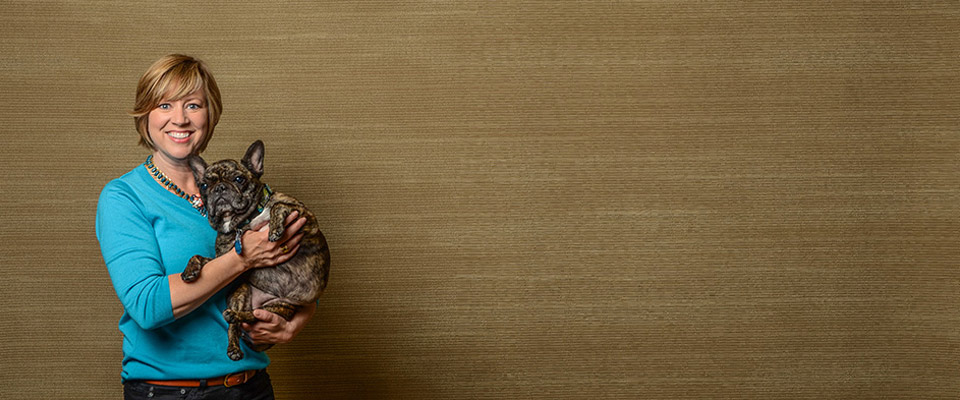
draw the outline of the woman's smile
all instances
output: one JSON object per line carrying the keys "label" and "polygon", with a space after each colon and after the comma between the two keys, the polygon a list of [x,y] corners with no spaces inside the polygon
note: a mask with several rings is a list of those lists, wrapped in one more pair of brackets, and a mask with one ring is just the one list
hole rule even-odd
{"label": "woman's smile", "polygon": [[191,135],[194,131],[174,130],[170,130],[172,131],[167,131],[167,135],[176,143],[184,143],[188,142]]}

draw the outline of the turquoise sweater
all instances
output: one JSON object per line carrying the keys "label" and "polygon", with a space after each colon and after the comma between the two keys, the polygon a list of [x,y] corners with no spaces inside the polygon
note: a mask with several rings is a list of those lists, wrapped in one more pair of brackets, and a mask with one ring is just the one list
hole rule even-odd
{"label": "turquoise sweater", "polygon": [[174,319],[167,275],[181,273],[192,255],[215,256],[215,233],[206,219],[185,200],[166,190],[141,165],[106,185],[100,195],[96,217],[96,233],[112,283],[124,310],[119,322],[119,328],[123,335],[122,381],[135,380],[203,379],[245,370],[266,368],[270,359],[263,353],[254,352],[242,344],[246,358],[236,362],[227,357],[227,325],[222,316],[230,286],[216,294],[200,307],[179,319]]}

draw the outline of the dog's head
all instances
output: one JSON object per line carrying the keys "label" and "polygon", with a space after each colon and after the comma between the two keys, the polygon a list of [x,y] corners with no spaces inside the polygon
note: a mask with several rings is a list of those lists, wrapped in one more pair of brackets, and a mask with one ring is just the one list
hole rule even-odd
{"label": "dog's head", "polygon": [[231,233],[254,216],[263,195],[263,185],[259,179],[263,173],[264,144],[258,140],[250,146],[242,159],[238,162],[230,159],[218,161],[208,166],[203,159],[195,155],[191,156],[188,161],[191,167],[212,227],[220,233]]}

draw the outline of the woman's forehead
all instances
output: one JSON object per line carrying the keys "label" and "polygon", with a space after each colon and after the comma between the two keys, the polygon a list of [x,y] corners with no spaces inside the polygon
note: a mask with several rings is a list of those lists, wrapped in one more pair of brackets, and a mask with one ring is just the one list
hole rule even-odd
{"label": "woman's forehead", "polygon": [[161,77],[156,88],[158,92],[162,93],[161,100],[178,100],[182,98],[195,95],[199,92],[199,96],[204,96],[203,90],[204,84],[202,77],[196,74],[191,74],[171,73]]}
{"label": "woman's forehead", "polygon": [[185,88],[181,87],[182,88],[167,91],[161,98],[161,101],[174,101],[184,99],[188,100],[195,99],[205,100],[205,95],[203,89],[195,89],[189,92],[190,88]]}

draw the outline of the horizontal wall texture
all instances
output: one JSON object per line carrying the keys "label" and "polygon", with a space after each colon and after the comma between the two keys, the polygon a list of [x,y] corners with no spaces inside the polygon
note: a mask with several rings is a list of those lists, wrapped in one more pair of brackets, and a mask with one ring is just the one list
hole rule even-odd
{"label": "horizontal wall texture", "polygon": [[0,222],[0,310],[0,399],[120,398],[120,303],[112,290],[93,230],[97,197],[103,185],[145,160],[129,112],[139,76],[155,59],[174,51],[197,56],[210,64],[223,93],[224,113],[205,157],[237,159],[255,138],[266,141],[265,182],[302,200],[316,212],[332,252],[331,280],[315,317],[295,341],[271,349],[273,379],[279,399],[956,399],[960,393],[960,7],[956,1],[663,1],[383,1],[134,3],[117,1],[6,1],[0,4]]}

